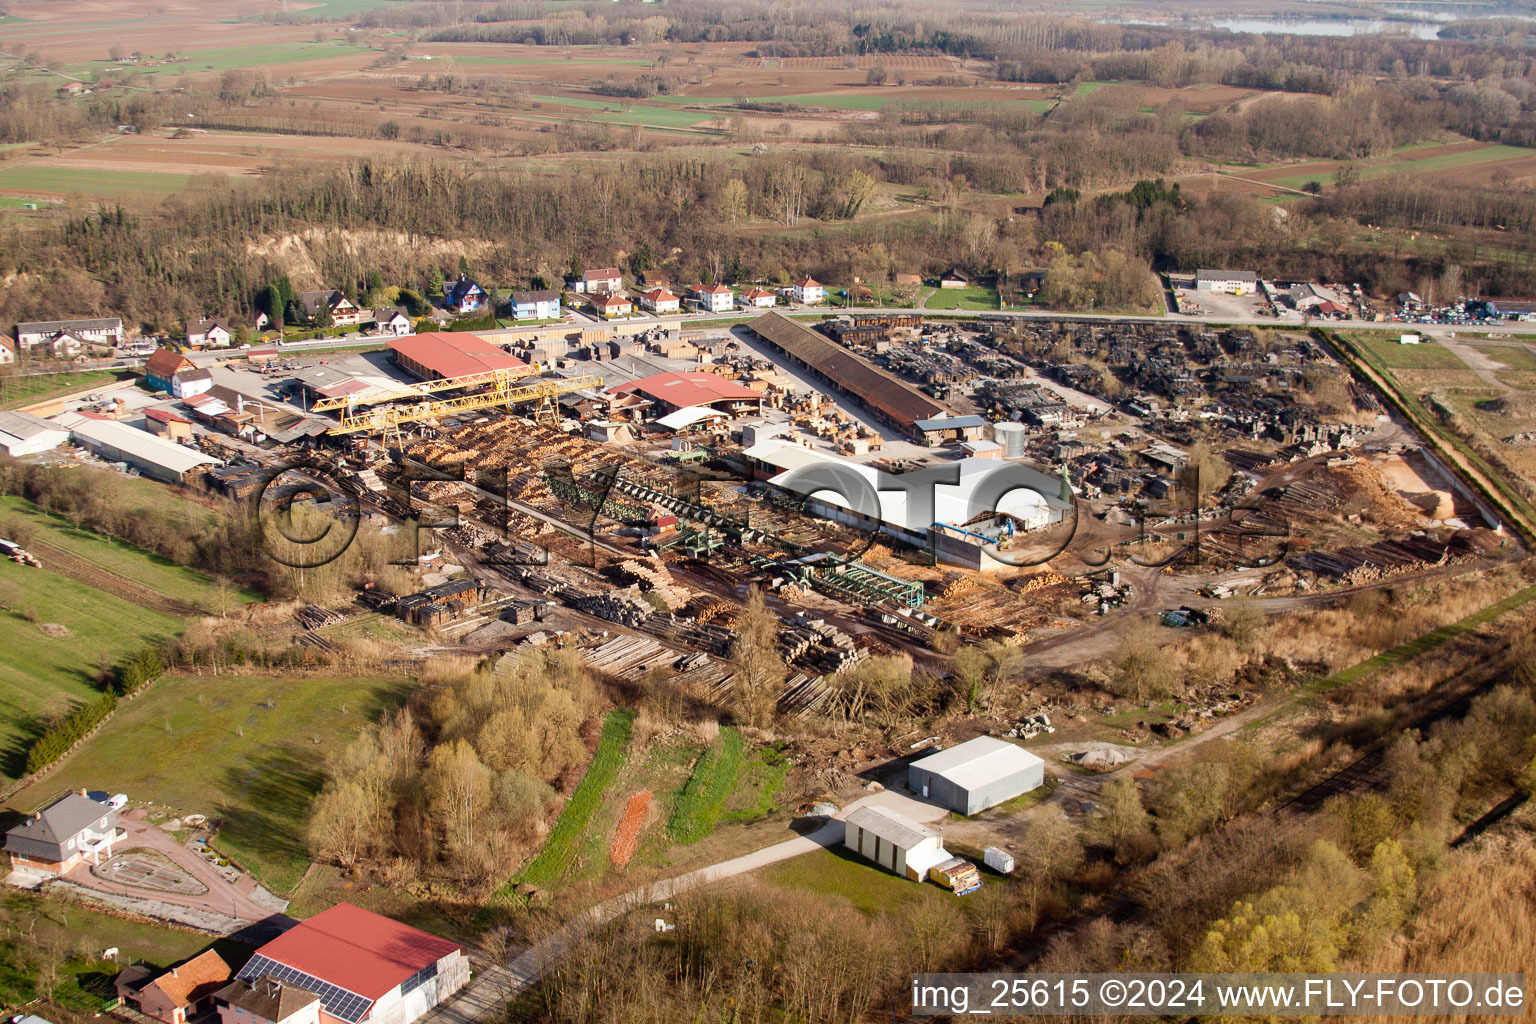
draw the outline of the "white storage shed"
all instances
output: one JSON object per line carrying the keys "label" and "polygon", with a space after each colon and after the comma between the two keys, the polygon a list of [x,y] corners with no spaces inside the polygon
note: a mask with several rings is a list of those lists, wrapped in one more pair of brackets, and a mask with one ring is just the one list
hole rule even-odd
{"label": "white storage shed", "polygon": [[929,868],[948,859],[950,855],[944,848],[939,832],[895,812],[876,807],[866,806],[855,809],[845,820],[845,845],[890,871],[916,881],[923,881],[927,876]]}
{"label": "white storage shed", "polygon": [[971,815],[1038,787],[1044,783],[1044,763],[1042,759],[1014,744],[994,737],[981,736],[917,761],[909,766],[908,787],[912,792],[962,814]]}

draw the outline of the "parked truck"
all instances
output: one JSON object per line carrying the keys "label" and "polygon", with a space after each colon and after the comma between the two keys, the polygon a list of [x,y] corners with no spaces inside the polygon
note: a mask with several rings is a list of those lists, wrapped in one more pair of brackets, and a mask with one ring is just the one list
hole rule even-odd
{"label": "parked truck", "polygon": [[952,857],[930,868],[929,879],[959,895],[966,895],[981,888],[982,880],[979,872],[975,865],[961,857]]}

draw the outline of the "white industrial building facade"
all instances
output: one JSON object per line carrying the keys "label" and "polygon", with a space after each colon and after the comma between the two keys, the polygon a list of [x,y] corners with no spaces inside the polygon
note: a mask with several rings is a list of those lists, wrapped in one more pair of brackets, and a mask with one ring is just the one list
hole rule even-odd
{"label": "white industrial building facade", "polygon": [[[1009,563],[988,554],[1006,547],[1013,535],[1047,528],[1063,522],[1072,506],[1071,493],[1062,480],[1025,465],[992,458],[964,458],[900,476],[883,473],[871,466],[824,453],[780,438],[766,438],[742,452],[757,475],[772,485],[805,498],[808,512],[861,529],[877,531],[913,545],[930,548],[940,561],[979,570],[1003,568]],[[862,498],[872,503],[870,508],[855,508]]]}
{"label": "white industrial building facade", "polygon": [[944,849],[941,833],[894,812],[871,805],[854,809],[845,820],[844,845],[894,873],[915,881],[924,881],[931,867],[949,860],[952,856]]}
{"label": "white industrial building facade", "polygon": [[908,787],[913,793],[964,815],[974,814],[1041,786],[1044,781],[1044,761],[1037,756],[1012,743],[992,737],[982,736],[914,762],[909,766]]}
{"label": "white industrial building facade", "polygon": [[1258,287],[1258,277],[1256,273],[1247,271],[1201,269],[1196,272],[1196,289],[1200,291],[1219,292],[1237,295],[1247,295],[1256,294]]}

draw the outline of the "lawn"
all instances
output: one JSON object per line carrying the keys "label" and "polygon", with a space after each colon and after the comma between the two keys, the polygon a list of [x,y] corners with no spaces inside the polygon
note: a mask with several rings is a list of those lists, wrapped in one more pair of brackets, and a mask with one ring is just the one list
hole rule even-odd
{"label": "lawn", "polygon": [[560,880],[573,865],[589,823],[602,805],[606,792],[626,762],[630,736],[635,714],[629,710],[617,710],[607,716],[598,746],[590,766],[558,817],[542,851],[518,876],[518,880],[542,887],[548,887]]}
{"label": "lawn", "polygon": [[[1378,332],[1354,332],[1349,335],[1356,344],[1368,350],[1381,365],[1390,369],[1438,370],[1442,369],[1467,370],[1466,364],[1456,355],[1427,337],[1418,345],[1402,345],[1395,339]],[[1410,328],[1405,326],[1403,333],[1410,333]]]}
{"label": "lawn", "polygon": [[[24,499],[14,496],[0,497],[0,520],[13,534],[10,524],[24,524],[35,541],[57,547],[110,572],[126,576],[148,588],[168,597],[216,610],[219,583],[211,577],[130,545],[87,529],[77,529],[61,517],[43,511]],[[177,502],[187,507],[178,514],[205,511],[189,502]],[[256,600],[256,594],[246,593],[245,600]]]}
{"label": "lawn", "polygon": [[0,167],[0,187],[15,190],[70,194],[74,193],[120,197],[162,198],[185,189],[191,176],[187,174],[173,173],[126,171],[112,168],[92,169],[58,167],[41,164],[30,164],[8,168]]}
{"label": "lawn", "polygon": [[999,308],[999,297],[995,288],[981,285],[974,285],[961,289],[937,289],[928,296],[924,308],[938,310],[995,310]]}
{"label": "lawn", "polygon": [[275,892],[290,893],[310,863],[304,830],[310,802],[324,781],[326,759],[340,752],[362,727],[402,700],[408,684],[397,679],[218,676],[168,676],[136,700],[121,706],[103,730],[51,776],[14,796],[8,806],[24,811],[67,789],[110,787],[127,793],[133,802],[153,801],[175,814],[199,812],[224,821],[213,845]]}
{"label": "lawn", "polygon": [[745,741],[737,729],[726,728],[696,761],[689,778],[673,808],[668,828],[673,839],[682,845],[697,842],[712,831],[719,819],[743,769],[745,760]]}
{"label": "lawn", "polygon": [[12,409],[52,397],[113,383],[120,379],[116,371],[102,370],[92,370],[55,374],[35,374],[19,375],[11,374],[0,376],[0,410]]}
{"label": "lawn", "polygon": [[[98,672],[146,644],[166,638],[180,631],[181,621],[171,616],[147,610],[120,598],[49,571],[0,560],[0,602],[11,604],[15,611],[0,611],[0,776],[11,780],[20,776],[36,715],[68,701],[85,701],[100,695],[93,684]],[[60,624],[69,630],[69,636],[52,637],[41,631],[40,624]]]}
{"label": "lawn", "polygon": [[1527,347],[1510,345],[1475,345],[1471,347],[1484,356],[1512,370],[1536,370],[1536,353]]}
{"label": "lawn", "polygon": [[[770,884],[790,889],[796,889],[827,897],[847,899],[857,911],[869,916],[881,915],[908,900],[918,900],[929,906],[936,906],[944,901],[958,899],[955,895],[930,882],[918,883],[888,872],[839,843],[832,847],[820,849],[783,861],[762,870],[761,877]],[[994,878],[989,876],[986,884],[993,884]]]}

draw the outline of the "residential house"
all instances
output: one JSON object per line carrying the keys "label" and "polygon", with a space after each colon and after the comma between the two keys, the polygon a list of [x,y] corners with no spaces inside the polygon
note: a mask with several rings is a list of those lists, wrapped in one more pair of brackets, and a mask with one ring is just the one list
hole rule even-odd
{"label": "residential house", "polygon": [[322,308],[328,309],[333,325],[342,327],[354,326],[365,322],[365,312],[359,308],[341,292],[336,290],[319,290],[300,293],[299,300],[306,316],[310,321],[314,321],[318,316]]}
{"label": "residential house", "polygon": [[824,286],[811,277],[807,276],[793,282],[791,294],[794,302],[798,304],[809,305],[820,304],[826,300],[826,294]]}
{"label": "residential house", "polygon": [[305,920],[257,950],[236,976],[249,985],[270,977],[319,996],[323,1024],[411,1024],[461,989],[469,980],[469,965],[462,946],[344,902]]}
{"label": "residential house", "polygon": [[674,283],[672,275],[664,271],[651,270],[643,272],[639,275],[639,281],[646,289],[663,288],[671,290]]}
{"label": "residential house", "polygon": [[147,388],[153,391],[172,391],[174,377],[180,371],[194,369],[195,365],[181,352],[173,348],[161,347],[149,356],[145,368]]}
{"label": "residential house", "polygon": [[967,275],[955,268],[950,268],[939,277],[939,287],[946,290],[953,289],[963,289],[969,286],[970,281]]}
{"label": "residential house", "polygon": [[677,296],[664,288],[659,287],[641,294],[640,301],[642,308],[654,314],[676,313],[680,312],[680,301]]}
{"label": "residential house", "polygon": [[53,337],[46,345],[47,357],[56,360],[71,360],[79,358],[91,345],[70,331],[63,331]]}
{"label": "residential house", "polygon": [[202,318],[188,325],[186,333],[186,345],[196,348],[218,348],[227,347],[233,342],[234,334],[226,321],[216,318]]}
{"label": "residential house", "polygon": [[377,333],[401,337],[414,333],[414,325],[403,309],[396,307],[385,307],[373,311],[373,317]]}
{"label": "residential house", "polygon": [[216,951],[210,949],[146,982],[125,981],[118,986],[120,997],[145,1015],[169,1024],[182,1024],[213,1008],[216,993],[230,982],[231,968]]}
{"label": "residential house", "polygon": [[457,280],[444,285],[444,307],[451,312],[461,315],[485,313],[489,312],[489,299],[485,291],[475,281],[462,274]]}
{"label": "residential house", "polygon": [[616,294],[605,294],[594,300],[593,307],[601,315],[608,318],[624,316],[631,314],[634,308],[633,303],[626,297]]}
{"label": "residential house", "polygon": [[553,289],[514,292],[511,298],[514,320],[552,320],[561,318],[560,291]]}
{"label": "residential house", "polygon": [[5,849],[9,853],[12,872],[20,875],[45,878],[66,874],[88,859],[93,864],[99,864],[103,856],[110,859],[112,847],[124,834],[117,824],[117,811],[107,804],[88,797],[84,790],[62,797],[7,831]]}
{"label": "residential house", "polygon": [[48,346],[61,334],[68,333],[88,347],[112,347],[122,344],[124,333],[121,318],[100,318],[20,323],[15,326],[14,335],[19,351],[36,357],[40,354],[33,351],[40,346]]}
{"label": "residential house", "polygon": [[1236,295],[1249,295],[1257,293],[1258,277],[1253,271],[1199,269],[1196,274],[1196,291],[1220,292]]}
{"label": "residential house", "polygon": [[235,980],[217,992],[215,998],[221,1024],[320,1024],[322,1006],[318,995],[303,988],[270,975],[249,981]]}
{"label": "residential house", "polygon": [[777,303],[777,296],[773,291],[755,287],[739,296],[738,300],[743,306],[753,308],[773,308]]}
{"label": "residential house", "polygon": [[692,289],[694,299],[701,311],[715,313],[731,311],[735,305],[735,296],[731,289],[724,285],[716,284],[714,285],[695,285]]}
{"label": "residential house", "polygon": [[0,337],[0,365],[6,365],[13,364],[16,360],[16,355],[17,343],[12,339],[8,337]]}
{"label": "residential house", "polygon": [[617,268],[604,268],[585,272],[576,278],[572,283],[573,290],[586,294],[597,294],[618,292],[623,286],[622,273]]}

